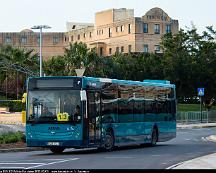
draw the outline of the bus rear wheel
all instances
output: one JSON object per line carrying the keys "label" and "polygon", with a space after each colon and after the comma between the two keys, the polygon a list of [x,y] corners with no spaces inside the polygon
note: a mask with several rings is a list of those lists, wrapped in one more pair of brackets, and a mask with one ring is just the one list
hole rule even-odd
{"label": "bus rear wheel", "polygon": [[150,145],[153,146],[155,146],[157,142],[158,138],[158,134],[156,128],[154,128],[152,132],[151,141]]}
{"label": "bus rear wheel", "polygon": [[63,152],[65,148],[61,147],[53,147],[55,148],[50,148],[51,151],[55,154],[61,154]]}

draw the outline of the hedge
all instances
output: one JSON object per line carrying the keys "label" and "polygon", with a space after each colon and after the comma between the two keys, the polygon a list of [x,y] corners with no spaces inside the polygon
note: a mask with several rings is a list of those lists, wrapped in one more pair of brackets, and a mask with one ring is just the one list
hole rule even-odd
{"label": "hedge", "polygon": [[0,107],[8,107],[10,112],[21,112],[24,108],[25,110],[25,104],[20,101],[22,100],[7,100],[9,101],[3,100],[5,101],[0,100]]}
{"label": "hedge", "polygon": [[20,142],[20,141],[25,142],[25,136],[22,132],[18,131],[19,132],[11,132],[4,134],[0,136],[0,144],[6,144]]}

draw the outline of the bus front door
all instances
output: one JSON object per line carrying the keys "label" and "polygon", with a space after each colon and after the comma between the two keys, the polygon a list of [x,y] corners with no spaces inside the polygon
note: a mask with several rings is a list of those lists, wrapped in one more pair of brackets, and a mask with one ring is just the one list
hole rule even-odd
{"label": "bus front door", "polygon": [[89,144],[99,144],[100,140],[101,133],[100,116],[100,93],[98,92],[93,91],[89,91],[88,94],[88,117],[89,139]]}

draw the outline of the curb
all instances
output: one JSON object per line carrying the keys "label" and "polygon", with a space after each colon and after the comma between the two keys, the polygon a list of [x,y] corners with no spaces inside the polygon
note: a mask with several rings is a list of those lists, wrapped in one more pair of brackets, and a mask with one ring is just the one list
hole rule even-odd
{"label": "curb", "polygon": [[177,129],[189,129],[202,128],[211,128],[216,127],[216,124],[212,125],[205,125],[201,126],[197,125],[191,126],[190,125],[180,126],[177,125]]}
{"label": "curb", "polygon": [[38,151],[49,150],[45,148],[12,148],[10,149],[0,149],[0,153],[16,152],[27,152],[34,151]]}
{"label": "curb", "polygon": [[195,126],[197,127],[177,127],[177,129],[192,129],[205,128],[211,128],[216,127],[216,126],[207,126],[199,127]]}

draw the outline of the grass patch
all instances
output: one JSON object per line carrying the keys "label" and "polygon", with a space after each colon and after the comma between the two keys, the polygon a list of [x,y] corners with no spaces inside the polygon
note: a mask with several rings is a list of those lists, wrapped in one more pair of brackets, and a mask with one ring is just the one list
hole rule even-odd
{"label": "grass patch", "polygon": [[[181,112],[182,110],[182,112],[193,111],[200,111],[200,104],[178,104],[177,106],[177,110]],[[214,106],[210,109],[212,110],[216,110],[216,106]],[[206,109],[205,107],[202,108],[204,112]]]}
{"label": "grass patch", "polygon": [[21,142],[25,142],[25,135],[21,132],[10,132],[5,134],[4,134],[0,136],[0,144],[6,144],[19,142],[23,141]]}

